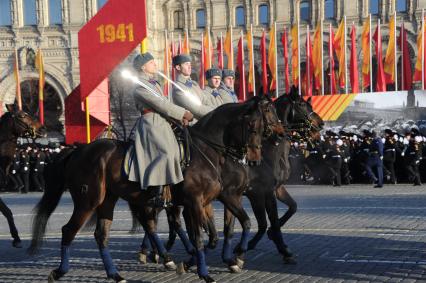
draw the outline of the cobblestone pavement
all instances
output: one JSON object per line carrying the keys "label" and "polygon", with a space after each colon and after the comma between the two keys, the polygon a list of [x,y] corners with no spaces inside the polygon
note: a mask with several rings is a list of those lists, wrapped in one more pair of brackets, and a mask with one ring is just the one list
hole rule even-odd
{"label": "cobblestone pavement", "polygon": [[[285,240],[297,257],[298,265],[285,265],[270,241],[265,236],[256,249],[248,253],[244,272],[237,274],[230,274],[220,259],[220,250],[209,251],[207,258],[211,275],[219,282],[399,282],[426,282],[426,193],[426,186],[414,187],[407,185],[397,185],[376,189],[366,186],[353,186],[338,188],[323,186],[289,186],[289,190],[298,203],[298,211],[283,230]],[[72,202],[69,195],[65,194],[49,223],[47,239],[40,253],[35,256],[28,256],[23,249],[12,249],[5,218],[0,217],[0,282],[45,282],[50,271],[59,265],[60,230],[72,213]],[[151,264],[141,265],[136,259],[142,233],[131,235],[128,231],[132,225],[127,206],[124,202],[119,202],[115,214],[110,245],[111,252],[121,274],[130,282],[201,282],[193,271],[180,277],[172,271],[166,271],[162,265]],[[71,255],[71,270],[60,282],[107,282],[103,266],[98,254],[92,230],[80,232],[72,246]],[[41,193],[31,193],[27,195],[9,194],[0,195],[15,213],[15,219],[26,248],[29,244],[31,212]],[[172,251],[175,261],[179,262],[187,258],[179,241]],[[221,204],[216,203],[216,223],[219,228],[223,226],[223,209]],[[160,218],[160,235],[165,239],[167,228],[163,213]],[[257,226],[249,205],[245,200],[245,206],[251,217],[253,232]],[[280,205],[280,215],[285,211],[285,207]]]}

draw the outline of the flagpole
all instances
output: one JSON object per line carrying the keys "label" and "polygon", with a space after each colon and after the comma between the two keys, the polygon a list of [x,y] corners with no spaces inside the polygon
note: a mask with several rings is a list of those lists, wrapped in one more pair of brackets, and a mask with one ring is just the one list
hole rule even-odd
{"label": "flagpole", "polygon": [[324,58],[323,41],[323,21],[321,18],[321,70],[322,68],[321,73],[322,79],[321,77],[322,91],[322,95],[324,95]]}
{"label": "flagpole", "polygon": [[[164,70],[166,71],[166,75],[169,76],[169,53],[167,47],[168,49],[168,37],[167,30],[165,30],[165,43],[166,57],[165,55],[166,67],[168,69]],[[171,100],[170,86],[169,82],[166,82],[167,93],[168,95],[169,100]]]}
{"label": "flagpole", "polygon": [[404,61],[404,43],[403,39],[405,35],[405,32],[404,21],[402,18],[402,23],[400,31],[401,44],[400,42],[401,56],[402,60],[401,61],[401,90],[404,90],[405,86],[404,85],[404,65],[403,67]]}
{"label": "flagpole", "polygon": [[329,63],[330,73],[329,77],[330,85],[330,94],[334,94],[333,91],[333,83],[332,78],[334,70],[333,71],[332,60],[333,60],[332,55],[333,57],[332,42],[333,38],[332,37],[332,26],[330,22],[329,27],[329,53],[328,51],[329,59]]}
{"label": "flagpole", "polygon": [[276,85],[276,98],[280,97],[279,96],[279,87],[278,70],[278,58],[277,41],[277,35],[276,20],[274,23],[274,27],[275,47],[274,45],[275,51],[275,73],[276,81],[275,79]]}
{"label": "flagpole", "polygon": [[369,49],[370,56],[369,60],[369,64],[370,82],[370,91],[372,94],[373,90],[373,85],[372,74],[373,76],[372,67],[372,31],[371,33],[372,29],[371,23],[372,24],[371,18],[371,14],[369,14]]}
{"label": "flagpole", "polygon": [[221,59],[220,59],[222,63],[222,68],[224,68],[224,61],[223,52],[224,54],[223,45],[223,34],[221,31],[220,36],[220,47],[221,53],[220,55]]}
{"label": "flagpole", "polygon": [[424,8],[422,11],[422,52],[421,56],[422,60],[422,89],[423,91],[425,87],[424,74],[425,70],[424,63],[424,54],[425,42],[424,33],[425,29],[424,16]]}
{"label": "flagpole", "polygon": [[210,27],[207,27],[207,53],[209,65],[209,66],[207,67],[212,68],[212,63],[211,48],[211,44],[210,31]]}
{"label": "flagpole", "polygon": [[347,47],[346,49],[347,41],[347,37],[346,32],[347,34],[346,20],[346,16],[344,16],[344,47],[345,65],[344,75],[345,77],[345,91],[347,95],[348,93],[348,88],[347,71]]}
{"label": "flagpole", "polygon": [[253,88],[253,92],[254,96],[256,96],[256,92],[255,75],[255,71],[254,54],[254,45],[253,41],[254,41],[253,35],[253,31],[252,24],[250,24],[251,42],[251,54],[248,54],[251,56],[252,66],[252,76]]}
{"label": "flagpole", "polygon": [[186,29],[186,45],[188,49],[187,51],[189,52],[187,55],[190,55],[189,45],[189,32],[187,27]]}
{"label": "flagpole", "polygon": [[233,32],[232,25],[230,25],[230,39],[231,47],[230,45],[231,51],[230,58],[231,60],[231,69],[234,70],[234,59],[233,42]]}
{"label": "flagpole", "polygon": [[300,76],[301,72],[300,67],[301,64],[300,59],[300,29],[299,31],[300,26],[299,17],[297,20],[297,39],[298,47],[297,45],[298,61],[298,84],[299,96],[301,96],[301,80]]}
{"label": "flagpole", "polygon": [[312,56],[309,51],[310,43],[309,25],[308,23],[307,28],[307,45],[306,49],[307,55],[306,61],[307,69],[307,90],[308,94],[305,93],[305,95],[309,95],[310,83],[311,78],[310,77],[310,56]]}
{"label": "flagpole", "polygon": [[395,81],[395,91],[399,90],[398,89],[398,82],[397,77],[398,79],[397,70],[397,45],[396,28],[396,11],[394,11],[394,45],[395,51],[394,49],[395,63],[394,69],[395,75],[394,77]]}
{"label": "flagpole", "polygon": [[240,36],[241,42],[242,64],[241,70],[239,70],[243,73],[242,75],[243,79],[241,81],[243,82],[242,86],[243,90],[243,101],[246,101],[246,88],[245,79],[244,60],[244,39],[243,30],[241,30]]}
{"label": "flagpole", "polygon": [[16,75],[15,73],[16,87],[16,99],[18,104],[18,108],[21,112],[22,108],[22,104],[21,89],[20,82],[19,65],[17,51],[16,47],[15,49],[15,69]]}

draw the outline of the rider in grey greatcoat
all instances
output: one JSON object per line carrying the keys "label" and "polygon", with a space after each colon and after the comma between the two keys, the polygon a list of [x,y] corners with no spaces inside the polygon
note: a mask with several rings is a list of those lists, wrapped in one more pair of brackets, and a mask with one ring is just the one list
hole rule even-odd
{"label": "rider in grey greatcoat", "polygon": [[176,184],[183,181],[183,177],[180,162],[180,156],[177,141],[168,120],[173,120],[184,125],[188,125],[193,118],[192,113],[184,108],[170,102],[163,94],[161,86],[154,78],[157,73],[157,66],[151,53],[144,53],[135,58],[133,65],[138,74],[138,80],[150,87],[150,90],[138,85],[135,89],[133,93],[137,109],[141,112],[141,116],[136,123],[135,145],[136,155],[136,160],[131,164],[129,179],[131,181],[139,182],[142,189],[149,189],[153,198],[155,206],[163,206],[161,199],[163,185]]}
{"label": "rider in grey greatcoat", "polygon": [[[234,90],[235,74],[236,73],[232,70],[228,69],[223,69],[222,74],[222,80],[219,87],[219,93],[220,91],[222,97],[226,96],[225,95],[229,97],[229,98],[223,99],[228,101],[228,99],[231,100],[230,102],[238,102],[238,98]],[[228,103],[230,103],[229,102],[225,102]]]}
{"label": "rider in grey greatcoat", "polygon": [[220,69],[216,68],[211,68],[206,71],[206,78],[208,82],[208,86],[204,90],[209,93],[213,102],[214,106],[218,107],[219,106],[223,104],[230,103],[234,102],[231,97],[228,93],[222,92],[219,89],[219,88],[221,84],[222,75],[222,71]]}
{"label": "rider in grey greatcoat", "polygon": [[187,109],[193,113],[195,119],[199,120],[202,117],[211,111],[215,108],[211,96],[203,90],[200,87],[197,82],[193,81],[190,77],[192,69],[191,64],[191,58],[187,55],[181,54],[173,57],[173,65],[177,74],[177,77],[175,83],[181,87],[185,92],[174,86],[172,94],[172,100],[175,104],[183,107]]}

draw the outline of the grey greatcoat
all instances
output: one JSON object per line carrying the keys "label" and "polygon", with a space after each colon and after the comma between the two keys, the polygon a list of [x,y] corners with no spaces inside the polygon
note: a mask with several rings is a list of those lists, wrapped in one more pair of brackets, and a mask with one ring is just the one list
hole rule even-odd
{"label": "grey greatcoat", "polygon": [[223,104],[229,103],[233,103],[234,102],[229,94],[224,91],[220,91],[220,89],[219,88],[215,89],[209,86],[208,85],[205,89],[205,91],[211,95],[212,102],[215,107],[217,107]]}
{"label": "grey greatcoat", "polygon": [[185,109],[172,103],[163,95],[161,87],[155,80],[150,79],[144,74],[139,74],[139,80],[151,87],[159,96],[158,98],[141,86],[136,87],[133,93],[137,109],[141,112],[142,116],[138,119],[136,123],[135,144],[136,158],[130,166],[129,180],[132,181],[140,182],[141,188],[145,189],[149,186],[155,186],[171,184],[176,184],[183,181],[183,177],[180,162],[180,157],[178,145],[174,134],[170,125],[165,118],[170,118],[181,121],[185,112]]}
{"label": "grey greatcoat", "polygon": [[226,103],[232,103],[232,102],[236,103],[238,102],[238,98],[235,92],[229,88],[222,82],[221,83],[218,89],[223,100],[228,102],[224,102]]}
{"label": "grey greatcoat", "polygon": [[198,84],[194,81],[189,78],[188,79],[181,75],[178,75],[176,82],[181,88],[190,93],[198,98],[202,105],[198,105],[192,102],[190,98],[183,92],[177,88],[173,87],[172,97],[173,103],[182,107],[188,110],[193,114],[195,119],[198,120],[211,111],[216,108],[213,103],[211,96],[200,88]]}

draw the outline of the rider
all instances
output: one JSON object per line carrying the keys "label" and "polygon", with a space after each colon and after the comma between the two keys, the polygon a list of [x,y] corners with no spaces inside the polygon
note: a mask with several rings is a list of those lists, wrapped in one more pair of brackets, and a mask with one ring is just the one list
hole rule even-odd
{"label": "rider", "polygon": [[[222,94],[226,94],[226,95],[230,97],[231,100],[229,102],[225,102],[225,103],[234,102],[238,102],[238,98],[234,91],[235,73],[233,70],[229,69],[223,69],[222,74],[222,81],[219,88],[219,92]],[[227,98],[226,101],[228,101]],[[223,98],[225,99],[222,95]]]}
{"label": "rider", "polygon": [[228,93],[220,91],[222,72],[220,69],[216,68],[211,68],[206,71],[206,78],[208,82],[208,86],[204,90],[212,96],[212,98],[213,104],[217,107],[221,105],[226,103],[230,103],[234,102]]}
{"label": "rider", "polygon": [[171,103],[163,94],[161,86],[155,79],[157,72],[157,66],[152,55],[148,52],[137,56],[133,63],[133,67],[138,73],[138,80],[149,86],[149,89],[138,85],[135,89],[133,95],[135,100],[136,108],[141,112],[141,116],[136,123],[135,143],[136,159],[130,166],[129,180],[139,182],[142,189],[148,189],[153,199],[151,200],[155,206],[162,207],[164,204],[161,198],[164,185],[176,184],[183,181],[183,177],[180,162],[180,157],[178,145],[170,124],[170,120],[177,121],[186,126],[193,118],[193,114],[184,108]]}
{"label": "rider", "polygon": [[[192,70],[191,61],[191,57],[185,54],[181,54],[173,57],[173,65],[177,75],[175,83],[181,87],[185,92],[176,87],[173,87],[172,98],[173,102],[177,105],[181,106],[190,111],[194,114],[194,118],[198,120],[205,115],[211,111],[215,108],[211,95],[201,89],[197,82],[193,81],[190,76]],[[197,101],[197,104],[193,99],[194,97]]]}

